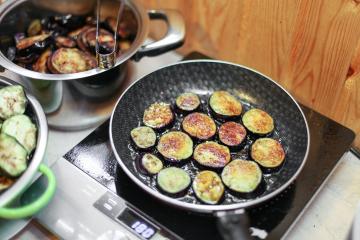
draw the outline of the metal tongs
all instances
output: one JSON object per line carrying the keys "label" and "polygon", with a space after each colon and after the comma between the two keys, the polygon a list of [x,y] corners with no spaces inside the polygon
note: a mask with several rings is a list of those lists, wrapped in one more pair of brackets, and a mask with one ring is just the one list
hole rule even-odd
{"label": "metal tongs", "polygon": [[97,6],[96,27],[96,47],[95,45],[96,56],[98,68],[103,69],[108,69],[114,66],[115,65],[117,48],[117,34],[120,20],[121,20],[123,10],[125,5],[123,0],[119,0],[119,6],[117,18],[116,23],[116,30],[114,33],[114,46],[112,50],[113,51],[106,51],[105,48],[101,47],[100,29],[99,28],[101,16],[101,0],[97,0]]}

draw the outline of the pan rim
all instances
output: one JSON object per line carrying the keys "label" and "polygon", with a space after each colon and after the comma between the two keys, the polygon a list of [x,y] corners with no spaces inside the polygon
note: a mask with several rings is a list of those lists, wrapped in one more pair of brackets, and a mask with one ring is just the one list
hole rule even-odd
{"label": "pan rim", "polygon": [[[131,179],[135,183],[146,192],[165,203],[178,208],[204,213],[215,213],[221,211],[229,211],[251,207],[273,198],[287,188],[297,177],[302,170],[307,160],[310,146],[310,133],[308,123],[304,113],[298,103],[292,95],[278,83],[269,77],[261,73],[256,70],[246,66],[221,60],[215,60],[202,59],[198,60],[191,60],[183,61],[166,65],[140,77],[126,88],[117,101],[113,109],[110,120],[109,131],[110,144],[116,159],[119,164],[124,171]],[[198,62],[227,64],[245,69],[253,72],[262,76],[267,80],[275,84],[287,94],[295,104],[300,112],[305,123],[307,134],[307,142],[306,151],[302,163],[293,176],[285,183],[274,191],[261,197],[241,203],[236,203],[225,205],[206,205],[183,202],[160,193],[152,189],[139,180],[137,177],[132,174],[122,161],[116,150],[113,139],[112,132],[112,125],[115,111],[119,103],[123,97],[132,86],[139,82],[147,76],[155,72],[172,66],[193,63],[200,63]]]}

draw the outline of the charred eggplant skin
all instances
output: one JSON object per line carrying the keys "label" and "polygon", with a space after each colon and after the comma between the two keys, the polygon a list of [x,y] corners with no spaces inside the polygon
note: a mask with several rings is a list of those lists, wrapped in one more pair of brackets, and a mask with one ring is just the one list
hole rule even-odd
{"label": "charred eggplant skin", "polygon": [[250,154],[252,159],[258,163],[261,167],[268,169],[275,169],[282,165],[285,159],[285,152],[281,144],[277,140],[269,138],[258,138],[252,145]]}
{"label": "charred eggplant skin", "polygon": [[207,115],[203,113],[196,112],[190,114],[185,117],[182,123],[182,129],[188,134],[192,137],[199,140],[208,140],[214,137],[216,133],[217,128],[215,123],[213,119]]}
{"label": "charred eggplant skin", "polygon": [[132,142],[138,150],[148,150],[155,146],[157,137],[155,132],[154,131],[154,130],[149,127],[143,126],[135,128],[130,132]]}
{"label": "charred eggplant skin", "polygon": [[193,152],[193,142],[191,138],[186,134],[182,132],[178,131],[171,131],[167,133],[166,133],[160,137],[157,147],[157,149],[162,156],[163,156],[165,160],[172,162],[178,163],[188,159],[190,158]]}
{"label": "charred eggplant skin", "polygon": [[275,127],[273,118],[266,112],[262,110],[257,108],[253,108],[244,113],[242,120],[243,124],[250,133],[254,136],[261,137],[268,136],[273,132]]}
{"label": "charred eggplant skin", "polygon": [[192,187],[194,191],[196,197],[202,202],[208,204],[217,204],[220,202],[224,195],[224,186],[220,177],[215,172],[206,170],[207,171],[202,171],[198,173],[193,181]]}
{"label": "charred eggplant skin", "polygon": [[223,168],[226,164],[230,162],[231,158],[230,152],[229,148],[223,145],[217,143],[213,141],[207,141],[196,146],[194,152],[193,157],[196,162],[202,166],[211,168],[216,169]]}
{"label": "charred eggplant skin", "polygon": [[260,184],[262,180],[262,172],[259,166],[253,161],[247,160],[236,159],[232,161],[227,165],[226,165],[221,174],[221,177],[225,185],[230,189],[238,193],[250,193],[256,190]]}
{"label": "charred eggplant skin", "polygon": [[215,91],[210,97],[209,102],[209,106],[212,114],[216,117],[220,119],[228,120],[233,119],[239,118],[242,112],[242,106],[241,102],[236,99],[233,95],[226,91]]}
{"label": "charred eggplant skin", "polygon": [[144,124],[149,127],[160,130],[165,128],[173,123],[175,117],[171,108],[170,104],[169,104],[162,102],[157,102],[152,104],[144,111],[143,120]]}
{"label": "charred eggplant skin", "polygon": [[184,170],[180,168],[174,167],[171,167],[163,169],[158,173],[157,178],[157,184],[160,190],[166,194],[173,197],[177,197],[177,196],[185,194],[187,190],[191,183],[191,179],[188,173]]}

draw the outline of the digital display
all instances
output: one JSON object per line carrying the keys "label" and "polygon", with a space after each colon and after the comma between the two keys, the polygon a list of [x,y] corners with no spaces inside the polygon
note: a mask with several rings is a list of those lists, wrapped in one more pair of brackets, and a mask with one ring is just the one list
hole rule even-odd
{"label": "digital display", "polygon": [[156,227],[147,221],[145,219],[135,212],[128,208],[126,208],[118,217],[118,219],[128,226],[130,228],[137,234],[141,237],[146,239],[150,239],[155,235],[158,230]]}

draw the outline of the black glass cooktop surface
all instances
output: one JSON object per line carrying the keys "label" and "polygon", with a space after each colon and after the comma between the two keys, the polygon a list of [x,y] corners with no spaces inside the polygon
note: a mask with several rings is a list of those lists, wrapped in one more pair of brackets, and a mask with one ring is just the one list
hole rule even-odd
{"label": "black glass cooktop surface", "polygon": [[[302,106],[309,124],[311,141],[309,156],[304,168],[294,183],[278,196],[262,204],[247,210],[250,219],[251,227],[258,229],[259,236],[264,236],[268,239],[278,239],[282,237],[296,219],[334,167],[343,154],[348,150],[355,136],[352,131],[314,111],[306,107]],[[195,214],[165,205],[146,193],[129,179],[118,164],[111,150],[108,134],[109,120],[99,127],[63,157],[103,185],[182,237],[186,239],[222,239],[216,227],[216,220],[213,216]],[[186,59],[207,58],[198,53],[192,53]]]}

